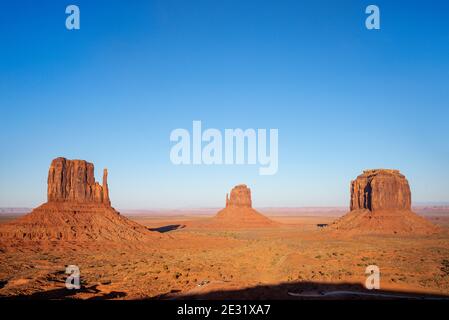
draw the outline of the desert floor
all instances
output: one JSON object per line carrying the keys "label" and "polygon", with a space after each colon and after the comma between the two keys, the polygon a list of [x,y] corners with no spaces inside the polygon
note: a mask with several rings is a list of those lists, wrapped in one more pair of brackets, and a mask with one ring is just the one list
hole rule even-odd
{"label": "desert floor", "polygon": [[[337,218],[333,215],[291,216],[271,216],[282,225],[269,229],[239,230],[210,230],[202,227],[201,222],[208,217],[187,215],[177,216],[138,215],[129,217],[153,230],[159,230],[160,238],[148,243],[57,242],[37,243],[30,242],[16,243],[0,242],[0,297],[41,299],[62,298],[101,299],[181,299],[185,298],[214,299],[230,298],[241,299],[297,299],[321,297],[330,298],[389,298],[388,294],[399,295],[417,294],[421,297],[436,295],[449,296],[449,214],[442,214],[429,218],[445,230],[440,234],[429,237],[362,237],[347,239],[330,237],[324,229],[316,227],[318,223],[330,223]],[[366,266],[375,264],[381,269],[381,292],[387,296],[365,296],[349,294],[345,291],[365,292]],[[65,289],[66,265],[76,265],[80,268],[82,289],[78,290]],[[323,296],[330,292],[338,292],[334,295]],[[7,216],[0,223],[10,220]]]}

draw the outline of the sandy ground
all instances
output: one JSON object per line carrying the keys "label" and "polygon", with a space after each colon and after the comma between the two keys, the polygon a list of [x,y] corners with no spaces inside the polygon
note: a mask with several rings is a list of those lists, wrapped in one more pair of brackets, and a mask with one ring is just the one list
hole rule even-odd
{"label": "sandy ground", "polygon": [[[148,216],[142,215],[130,216],[136,221],[153,230],[164,232],[165,238],[149,243],[133,243],[115,244],[99,242],[35,243],[0,243],[0,296],[12,298],[55,299],[66,298],[97,299],[178,299],[186,298],[213,299],[233,298],[240,299],[297,299],[320,296],[327,292],[340,292],[339,298],[367,298],[362,296],[347,295],[346,291],[362,291],[367,276],[364,271],[368,265],[377,265],[381,272],[381,290],[392,294],[449,295],[449,215],[429,216],[433,222],[443,227],[444,233],[427,237],[359,237],[352,239],[338,239],[327,236],[325,228],[318,228],[316,224],[328,224],[335,220],[335,216],[316,215],[312,216],[276,215],[269,218],[282,223],[278,227],[267,229],[241,230],[209,230],[195,226],[195,222],[209,218],[204,215],[160,216],[154,215]],[[77,265],[80,269],[82,286],[80,290],[65,289],[66,265]]]}

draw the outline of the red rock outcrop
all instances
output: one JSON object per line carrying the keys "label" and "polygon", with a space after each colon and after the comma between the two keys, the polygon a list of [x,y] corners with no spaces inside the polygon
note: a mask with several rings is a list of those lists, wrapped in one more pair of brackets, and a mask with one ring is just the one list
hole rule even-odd
{"label": "red rock outcrop", "polygon": [[83,203],[103,203],[110,206],[109,194],[107,182],[107,169],[104,169],[103,180],[103,186],[95,181],[93,164],[83,160],[68,160],[61,157],[53,160],[50,166],[48,177],[48,188],[47,194],[48,202],[61,201],[65,201]]}
{"label": "red rock outcrop", "polygon": [[226,194],[226,207],[241,207],[241,208],[245,207],[252,208],[251,191],[246,185],[242,184],[238,185],[231,190],[230,198],[227,196],[230,194]]}
{"label": "red rock outcrop", "polygon": [[154,236],[152,232],[148,231],[145,227],[134,222],[121,215],[111,207],[101,204],[87,203],[60,202],[47,202],[36,208],[30,213],[9,223],[0,226],[0,239],[29,240],[55,240],[78,241],[103,240],[110,241],[124,241],[143,240],[149,237],[149,235]]}
{"label": "red rock outcrop", "polygon": [[51,164],[48,176],[48,202],[35,209],[30,213],[18,219],[0,226],[0,239],[29,240],[103,240],[112,241],[153,239],[161,236],[149,231],[145,227],[122,216],[111,206],[107,181],[108,172],[104,168],[102,185],[95,181],[94,174],[94,164],[81,160],[68,160],[64,158],[55,158]]}
{"label": "red rock outcrop", "polygon": [[350,210],[367,209],[372,211],[379,210],[411,210],[411,194],[409,185],[407,179],[397,170],[380,169],[378,170],[366,170],[354,180],[351,183],[351,193]]}
{"label": "red rock outcrop", "polygon": [[252,208],[251,191],[246,185],[242,184],[235,187],[231,190],[230,197],[226,194],[226,207],[218,212],[216,216],[212,220],[209,226],[217,228],[256,228],[276,226],[278,224]]}
{"label": "red rock outcrop", "polygon": [[336,221],[331,225],[331,229],[341,231],[346,234],[430,234],[438,232],[439,229],[424,218],[419,216],[411,211],[411,194],[409,185],[407,179],[398,170],[384,169],[377,169],[373,170],[366,170],[354,180],[351,182],[350,189],[351,193],[350,202],[350,212]]}

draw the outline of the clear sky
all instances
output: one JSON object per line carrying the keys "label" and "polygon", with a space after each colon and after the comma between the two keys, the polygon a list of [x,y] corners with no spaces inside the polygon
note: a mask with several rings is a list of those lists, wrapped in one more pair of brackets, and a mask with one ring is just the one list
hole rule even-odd
{"label": "clear sky", "polygon": [[[16,1],[0,3],[0,206],[35,206],[45,201],[48,166],[53,158],[60,156],[94,161],[99,182],[103,167],[108,167],[111,198],[115,207],[125,209],[223,206],[226,192],[235,184],[245,183],[252,187],[254,206],[336,206],[349,204],[349,181],[368,168],[397,168],[408,177],[415,202],[449,202],[449,1],[256,1],[242,0],[148,1]],[[275,176],[259,176],[257,166],[175,166],[170,161],[170,132],[177,127],[191,129],[193,120],[201,120],[205,128],[279,128],[279,170]],[[371,32],[365,28],[365,7],[370,4],[378,5],[381,12],[381,30]],[[65,6],[77,3],[81,12],[81,30],[69,31],[65,28]]]}

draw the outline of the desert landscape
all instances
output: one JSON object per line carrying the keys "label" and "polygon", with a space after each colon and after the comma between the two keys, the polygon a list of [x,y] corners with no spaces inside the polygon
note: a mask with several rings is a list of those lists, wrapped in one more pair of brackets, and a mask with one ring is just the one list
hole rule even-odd
{"label": "desert landscape", "polygon": [[[175,316],[180,319],[264,317],[273,320],[281,311],[301,317],[307,304],[313,316],[336,318],[340,307],[343,315],[393,317],[383,306],[396,304],[399,318],[420,308],[426,316],[449,303],[449,39],[449,1],[304,1],[218,1],[152,0],[118,1],[79,0],[75,1],[3,1],[0,13],[0,111],[0,304],[9,306],[16,317],[24,309],[36,316],[40,307],[44,316],[93,315],[72,305],[103,305],[117,317],[124,303],[140,317]],[[265,305],[272,309],[257,315],[251,310]],[[114,300],[102,304],[91,300]],[[128,319],[133,313],[121,310]]]}
{"label": "desert landscape", "polygon": [[[0,217],[0,299],[314,299],[449,299],[449,208],[442,206],[411,207],[411,194],[408,180],[397,170],[367,170],[350,183],[351,200],[348,208],[253,208],[252,199],[257,196],[257,188],[241,184],[234,187],[228,194],[223,190],[223,209],[214,209],[118,212],[111,205],[108,184],[108,173],[105,168],[102,185],[95,181],[93,163],[56,157],[51,163],[48,175],[47,202],[28,213],[26,209],[2,210]],[[380,268],[380,289],[370,290],[365,289],[366,267],[374,264]],[[79,266],[81,289],[66,289],[66,268],[70,265]]]}

